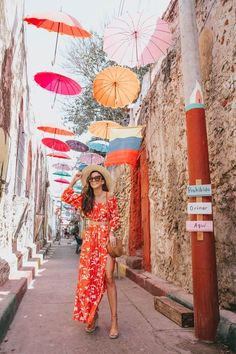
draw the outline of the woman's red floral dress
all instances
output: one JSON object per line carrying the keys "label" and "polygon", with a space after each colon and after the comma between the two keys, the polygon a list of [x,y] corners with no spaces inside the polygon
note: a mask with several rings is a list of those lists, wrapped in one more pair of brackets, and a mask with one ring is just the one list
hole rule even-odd
{"label": "woman's red floral dress", "polygon": [[[95,202],[92,210],[86,217],[94,221],[103,222],[105,223],[99,225],[91,224],[87,227],[83,240],[80,257],[80,263],[77,288],[75,300],[73,319],[81,321],[89,324],[92,323],[93,319],[106,288],[105,281],[105,269],[107,257],[107,251],[106,247],[109,233],[108,228],[112,231],[115,231],[119,226],[119,220],[117,202],[116,197],[108,198],[106,203]],[[67,188],[62,195],[62,201],[72,205],[78,209],[81,209],[82,203],[82,196],[74,192],[73,188]]]}

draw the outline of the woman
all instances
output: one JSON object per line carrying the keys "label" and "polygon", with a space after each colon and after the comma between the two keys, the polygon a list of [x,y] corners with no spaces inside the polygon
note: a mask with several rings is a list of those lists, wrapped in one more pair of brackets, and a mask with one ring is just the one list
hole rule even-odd
{"label": "woman", "polygon": [[[118,337],[117,306],[117,293],[113,275],[114,270],[115,260],[108,254],[106,246],[109,240],[112,246],[116,244],[116,239],[113,233],[119,226],[119,218],[116,198],[107,193],[111,190],[112,180],[108,170],[101,166],[95,165],[90,165],[84,169],[82,173],[78,172],[62,195],[62,200],[74,206],[80,210],[86,218],[86,229],[81,250],[79,274],[74,309],[74,319],[86,323],[86,332],[90,333],[94,332],[97,326],[98,312],[98,307],[106,288],[111,312],[111,327],[109,336],[112,340]],[[73,189],[74,184],[81,179],[84,187],[81,195],[75,193]]]}

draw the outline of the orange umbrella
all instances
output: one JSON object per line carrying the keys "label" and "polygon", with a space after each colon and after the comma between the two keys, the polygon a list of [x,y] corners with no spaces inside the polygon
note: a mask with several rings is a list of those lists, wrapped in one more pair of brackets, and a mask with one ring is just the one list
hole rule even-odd
{"label": "orange umbrella", "polygon": [[98,121],[91,123],[88,129],[91,134],[97,137],[99,137],[103,139],[109,139],[110,137],[110,129],[112,128],[116,128],[121,127],[121,125],[113,121],[108,120],[104,120],[102,121]]}
{"label": "orange umbrella", "polygon": [[100,72],[96,77],[93,83],[93,93],[94,97],[98,102],[106,107],[119,108],[124,107],[129,104],[133,102],[138,96],[140,88],[140,83],[135,73],[128,69],[123,67],[117,66],[109,67]]}
{"label": "orange umbrella", "polygon": [[45,132],[59,135],[69,136],[73,136],[76,134],[68,130],[60,128],[49,126],[38,126],[37,129]]}
{"label": "orange umbrella", "polygon": [[91,33],[84,29],[78,21],[78,20],[68,14],[61,12],[57,12],[51,13],[45,12],[47,13],[41,13],[33,14],[24,18],[24,21],[28,23],[36,26],[36,27],[45,29],[49,31],[57,33],[56,44],[54,55],[54,59],[52,63],[53,64],[55,63],[58,41],[58,34],[73,36],[74,37],[86,38],[91,37]]}

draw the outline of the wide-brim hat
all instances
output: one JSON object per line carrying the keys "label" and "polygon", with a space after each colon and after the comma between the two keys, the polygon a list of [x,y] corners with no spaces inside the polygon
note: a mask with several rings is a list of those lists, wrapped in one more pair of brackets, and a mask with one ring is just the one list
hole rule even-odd
{"label": "wide-brim hat", "polygon": [[113,183],[112,178],[109,172],[105,167],[98,165],[90,165],[86,167],[82,170],[81,182],[84,187],[86,185],[88,176],[94,171],[99,172],[104,178],[106,182],[107,187],[109,191],[112,189],[112,185]]}

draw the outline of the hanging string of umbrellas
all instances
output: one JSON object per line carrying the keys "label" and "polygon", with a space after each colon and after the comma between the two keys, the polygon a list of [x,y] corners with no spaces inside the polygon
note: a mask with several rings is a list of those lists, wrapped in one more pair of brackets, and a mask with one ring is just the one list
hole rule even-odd
{"label": "hanging string of umbrellas", "polygon": [[[149,16],[142,12],[134,14],[127,14],[116,18],[105,28],[103,49],[110,60],[115,61],[118,65],[108,67],[97,74],[93,83],[93,97],[101,105],[115,109],[125,107],[136,100],[140,91],[140,82],[136,74],[130,69],[122,66],[127,66],[131,68],[144,66],[155,62],[162,56],[166,54],[168,48],[171,44],[171,34],[167,23],[156,16]],[[46,156],[57,159],[72,160],[67,153],[72,150],[81,154],[77,160],[76,168],[81,169],[90,164],[104,164],[104,157],[99,154],[106,154],[109,150],[109,141],[112,129],[122,128],[118,123],[106,120],[90,123],[88,131],[94,136],[102,140],[92,140],[87,145],[77,140],[74,133],[66,129],[50,126],[37,126],[38,130],[51,134],[53,138],[44,137],[41,143],[51,150]],[[82,27],[78,20],[64,12],[34,14],[26,17],[24,21],[29,24],[56,33],[56,41],[52,65],[55,64],[59,39],[60,34],[86,39],[91,37],[91,33]],[[40,72],[34,75],[35,82],[44,89],[54,93],[52,108],[55,104],[57,95],[73,96],[81,93],[82,89],[81,85],[69,77],[53,72]],[[53,174],[56,183],[68,184],[67,178],[71,176],[72,167],[66,163],[58,163],[52,165],[55,170]],[[57,139],[56,135],[75,137],[64,141]],[[81,191],[81,186],[77,186],[77,192]],[[122,143],[132,140],[126,138]]]}

